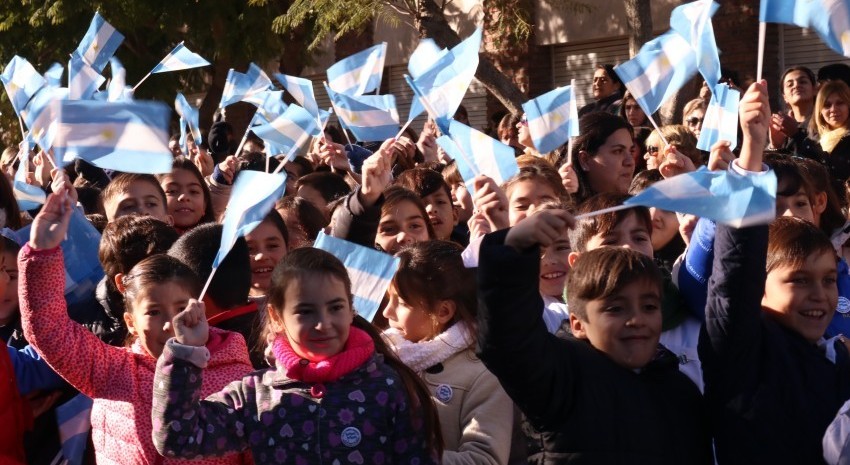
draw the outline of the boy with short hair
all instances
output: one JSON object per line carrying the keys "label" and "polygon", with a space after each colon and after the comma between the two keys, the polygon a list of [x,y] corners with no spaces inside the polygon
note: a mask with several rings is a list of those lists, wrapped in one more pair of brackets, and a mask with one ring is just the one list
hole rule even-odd
{"label": "boy with short hair", "polygon": [[102,201],[106,216],[108,221],[112,221],[119,217],[134,213],[150,215],[160,220],[172,225],[172,220],[167,210],[165,193],[154,175],[145,174],[123,173],[114,177],[101,194]]}
{"label": "boy with short hair", "polygon": [[542,303],[537,283],[540,263],[540,249],[561,238],[574,220],[563,210],[540,210],[510,229],[485,236],[480,249],[479,276],[479,355],[526,417],[530,438],[529,463],[569,462],[575,460],[599,463],[711,464],[711,448],[701,396],[696,386],[677,369],[678,357],[658,345],[661,328],[662,277],[650,257],[621,247],[602,247],[577,256],[568,275],[571,335],[561,338],[547,333],[542,316]]}

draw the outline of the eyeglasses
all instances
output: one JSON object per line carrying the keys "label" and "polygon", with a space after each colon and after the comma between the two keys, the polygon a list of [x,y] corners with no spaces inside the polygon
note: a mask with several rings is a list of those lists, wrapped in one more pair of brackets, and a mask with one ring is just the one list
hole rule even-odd
{"label": "eyeglasses", "polygon": [[695,125],[700,124],[704,121],[703,120],[702,118],[694,117],[690,117],[685,120],[686,123],[691,126],[697,126]]}
{"label": "eyeglasses", "polygon": [[659,147],[655,146],[646,146],[646,149],[649,154],[654,155],[658,153],[659,151]]}
{"label": "eyeglasses", "polygon": [[520,120],[520,124],[523,126],[528,127],[528,120],[524,117]]}

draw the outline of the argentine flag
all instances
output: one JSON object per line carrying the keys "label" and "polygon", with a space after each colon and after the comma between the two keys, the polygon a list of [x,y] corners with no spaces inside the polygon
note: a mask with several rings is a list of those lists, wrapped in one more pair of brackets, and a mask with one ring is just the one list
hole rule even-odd
{"label": "argentine flag", "polygon": [[326,86],[326,90],[331,98],[336,114],[353,134],[357,140],[363,142],[382,141],[395,137],[399,129],[399,117],[396,107],[395,97],[391,95],[374,95],[352,96],[335,92]]}
{"label": "argentine flag", "polygon": [[450,123],[448,135],[443,135],[436,141],[457,164],[459,172],[466,183],[469,192],[475,192],[472,181],[474,177],[480,174],[486,175],[500,185],[519,172],[513,148],[496,140],[485,134],[452,119]]}
{"label": "argentine flag", "polygon": [[697,73],[696,52],[680,34],[672,31],[668,32],[645,44],[634,58],[615,67],[615,71],[647,115],[653,114],[689,80]]}
{"label": "argentine flag", "polygon": [[730,150],[734,150],[737,145],[738,113],[738,109],[740,98],[740,91],[732,88],[722,83],[714,86],[711,99],[707,109],[697,145],[698,150],[710,151],[712,145],[721,139],[731,142]]}
{"label": "argentine flag", "polygon": [[194,141],[198,145],[202,143],[202,137],[199,125],[199,114],[198,110],[190,105],[182,93],[177,93],[175,100],[175,110],[180,117],[188,126]]}
{"label": "argentine flag", "polygon": [[47,82],[26,59],[16,55],[9,62],[0,76],[10,101],[16,113],[20,115],[27,103]]}
{"label": "argentine flag", "polygon": [[170,109],[160,102],[131,101],[127,102],[65,101],[60,102],[54,149],[58,158],[67,163],[78,157],[101,168],[124,172],[157,174],[170,172],[173,158],[168,146]]}
{"label": "argentine flag", "polygon": [[111,25],[97,12],[96,12],[85,35],[82,40],[75,53],[98,73],[102,73],[109,60],[124,40],[124,36],[120,33]]}
{"label": "argentine flag", "polygon": [[321,230],[313,246],[330,253],[339,259],[344,264],[351,280],[352,291],[354,295],[353,304],[357,314],[371,322],[377,313],[381,302],[400,264],[400,259],[388,254],[324,234]]}
{"label": "argentine flag", "polygon": [[113,101],[132,100],[132,89],[126,86],[126,71],[119,61],[115,56],[110,59],[110,66],[112,75],[110,80],[107,85],[107,101]]}
{"label": "argentine flag", "polygon": [[438,47],[434,40],[429,38],[422,38],[419,43],[409,58],[408,67],[408,73],[415,79],[423,74],[443,57],[448,51],[448,49]]}
{"label": "argentine flag", "polygon": [[54,87],[45,87],[36,94],[24,110],[21,115],[28,128],[30,129],[29,134],[42,149],[46,151],[52,148],[58,126],[57,122],[59,107],[59,101],[68,100],[69,92],[68,88]]}
{"label": "argentine flag", "polygon": [[846,57],[850,57],[850,6],[848,0],[761,0],[759,17],[761,22],[789,24],[814,30],[826,45]]}
{"label": "argentine flag", "polygon": [[731,170],[723,171],[710,171],[703,166],[696,171],[679,175],[654,183],[639,194],[625,201],[623,205],[654,207],[669,211],[691,214],[737,228],[770,223],[775,217],[775,211],[777,180],[773,171],[743,176]]}
{"label": "argentine flag", "polygon": [[262,97],[262,103],[258,107],[252,119],[251,126],[257,125],[270,122],[282,114],[286,110],[287,106],[283,101],[283,95],[284,91],[278,90],[268,90],[254,96],[259,101]]}
{"label": "argentine flag", "polygon": [[672,30],[678,33],[691,44],[695,51],[698,69],[713,91],[713,86],[718,83],[721,78],[721,69],[718,51],[711,19],[719,7],[717,3],[711,0],[698,0],[675,8],[671,14],[670,25]]}
{"label": "argentine flag", "polygon": [[46,81],[48,86],[55,87],[61,87],[61,79],[64,72],[64,68],[59,62],[54,62],[48,70],[43,75]]}
{"label": "argentine flag", "polygon": [[327,69],[328,85],[335,92],[358,96],[376,90],[380,87],[387,48],[387,43],[383,42],[339,61]]}
{"label": "argentine flag", "polygon": [[55,411],[61,443],[62,454],[69,465],[82,465],[88,438],[88,433],[92,427],[90,419],[93,403],[92,399],[82,394],[78,394],[64,404],[58,406]]}
{"label": "argentine flag", "polygon": [[199,55],[190,50],[181,42],[158,64],[152,69],[151,74],[175,71],[207,66],[211,64]]}
{"label": "argentine flag", "polygon": [[261,68],[255,64],[251,63],[247,72],[243,73],[230,69],[227,76],[220,103],[219,108],[241,101],[246,100],[272,87],[272,82]]}
{"label": "argentine flag", "polygon": [[86,100],[91,99],[97,90],[106,80],[100,73],[79,56],[75,53],[72,53],[69,63],[69,100]]}
{"label": "argentine flag", "polygon": [[319,109],[316,101],[312,82],[308,79],[278,73],[274,73],[275,77],[289,94],[305,109],[315,117],[319,117]]}
{"label": "argentine flag", "polygon": [[226,208],[221,241],[219,249],[213,263],[213,269],[218,268],[238,239],[251,231],[259,225],[274,206],[276,201],[283,196],[285,188],[286,173],[268,173],[257,171],[246,170],[238,173]]}
{"label": "argentine flag", "polygon": [[41,188],[27,183],[26,179],[28,160],[27,152],[21,152],[19,166],[15,174],[13,182],[13,192],[19,207],[22,211],[35,209],[46,202],[46,194]]}
{"label": "argentine flag", "polygon": [[560,87],[527,102],[522,105],[528,124],[528,128],[532,138],[535,148],[541,153],[551,152],[568,141],[570,137],[578,136],[578,123],[577,110],[574,116],[571,109],[576,107],[572,86]]}
{"label": "argentine flag", "polygon": [[310,142],[313,136],[319,129],[315,118],[303,108],[294,104],[288,106],[282,114],[269,123],[253,127],[251,131],[270,145],[271,153],[285,153],[290,156]]}

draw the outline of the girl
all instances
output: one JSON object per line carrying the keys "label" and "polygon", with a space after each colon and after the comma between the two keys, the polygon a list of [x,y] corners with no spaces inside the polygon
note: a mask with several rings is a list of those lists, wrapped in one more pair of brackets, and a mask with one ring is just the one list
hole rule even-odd
{"label": "girl", "polygon": [[154,443],[165,457],[191,457],[219,455],[227,451],[251,449],[256,463],[388,463],[436,463],[441,449],[439,427],[433,405],[417,377],[394,357],[368,322],[355,316],[349,276],[339,259],[319,249],[303,248],[292,252],[275,268],[269,293],[268,324],[274,335],[272,347],[278,368],[252,373],[205,400],[198,400],[208,354],[205,348],[207,325],[203,304],[193,300],[174,320],[175,338],[169,340],[156,375],[154,414]]}
{"label": "girl", "polygon": [[770,122],[769,135],[770,148],[779,149],[793,154],[802,156],[809,152],[808,146],[805,142],[810,135],[809,127],[815,103],[816,81],[815,75],[809,68],[802,66],[788,68],[781,77],[781,86],[783,99],[787,106],[787,111],[773,114]]}
{"label": "girl", "polygon": [[283,198],[277,201],[275,208],[285,222],[288,234],[287,244],[290,251],[301,247],[310,247],[317,237],[319,232],[323,230],[328,224],[328,219],[325,213],[303,198],[292,195]]}
{"label": "girl", "polygon": [[624,94],[621,107],[620,106],[619,116],[627,121],[633,128],[644,127],[651,127],[651,123],[649,122],[648,118],[633,96],[630,91],[627,90]]}
{"label": "girl", "polygon": [[202,174],[192,161],[184,157],[176,157],[173,163],[171,173],[158,176],[159,181],[166,195],[168,213],[173,219],[174,228],[182,233],[202,223],[215,221],[210,192]]}
{"label": "girl", "polygon": [[833,178],[834,185],[837,191],[843,186],[844,181],[850,178],[850,136],[850,117],[850,88],[842,81],[830,81],[822,86],[817,95],[814,113],[810,126],[810,132],[817,134],[822,152],[820,159],[824,162]]}
{"label": "girl", "polygon": [[446,465],[469,463],[507,463],[511,450],[511,436],[514,419],[511,401],[496,379],[474,355],[477,302],[474,271],[464,267],[459,246],[448,241],[431,241],[406,247],[396,255],[402,261],[389,289],[389,303],[382,312],[391,326],[383,334],[404,363],[420,375],[427,386],[436,405],[445,444],[442,463]]}
{"label": "girl", "polygon": [[250,297],[256,297],[265,296],[269,288],[272,272],[277,263],[287,255],[288,233],[286,225],[277,210],[271,210],[264,220],[249,233],[245,237],[251,258],[251,282]]}
{"label": "girl", "polygon": [[632,128],[627,121],[617,116],[601,112],[585,114],[580,120],[580,136],[575,139],[573,157],[579,188],[575,199],[578,204],[596,193],[607,192],[627,193],[635,170],[635,164],[632,154],[632,147],[634,143]]}
{"label": "girl", "polygon": [[[185,308],[191,297],[199,294],[200,284],[196,276],[181,262],[165,255],[154,255],[140,262],[126,275],[117,276],[116,281],[125,298],[126,308],[124,319],[132,339],[130,347],[120,348],[109,346],[69,319],[63,294],[65,272],[60,244],[65,236],[73,207],[64,189],[50,196],[33,224],[29,243],[23,247],[19,257],[21,311],[25,336],[55,371],[83,393],[94,399],[91,417],[94,448],[98,463],[147,464],[161,462],[151,439],[152,424],[150,416],[155,366],[167,339],[173,335],[171,318]],[[252,370],[243,338],[237,334],[210,328],[208,338],[210,376],[206,378],[200,390],[205,395],[218,391],[229,382]],[[229,456],[196,463],[242,464],[241,456]],[[165,463],[177,463],[166,459]]]}

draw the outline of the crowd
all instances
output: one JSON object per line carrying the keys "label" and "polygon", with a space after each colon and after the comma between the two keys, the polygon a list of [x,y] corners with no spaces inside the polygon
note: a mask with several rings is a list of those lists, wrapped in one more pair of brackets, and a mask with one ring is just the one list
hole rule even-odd
{"label": "crowd", "polygon": [[[653,464],[850,463],[850,321],[850,183],[850,66],[791,67],[775,86],[761,80],[742,90],[737,147],[723,140],[706,153],[696,148],[710,95],[707,89],[683,107],[681,123],[655,128],[609,65],[599,65],[593,76],[593,102],[580,109],[580,133],[573,144],[545,154],[535,149],[526,118],[508,114],[493,128],[493,137],[515,148],[520,173],[500,184],[482,174],[467,185],[453,160],[435,143],[440,131],[434,121],[379,144],[350,144],[340,127],[328,126],[303,157],[266,159],[263,140],[249,133],[243,145],[226,120],[213,123],[202,144],[171,142],[174,159],[171,173],[155,175],[107,171],[80,160],[62,169],[53,169],[46,153],[7,148],[0,159],[0,252],[0,426],[1,463],[59,463],[63,458],[56,409],[80,393],[92,399],[86,464],[200,464],[396,464],[640,463]],[[704,167],[739,178],[777,175],[776,219],[768,225],[735,228],[689,215],[644,206],[582,217],[618,205],[657,182]],[[399,265],[377,315],[369,322],[354,309],[350,274],[336,256],[312,246],[321,232],[398,257]],[[256,228],[238,240],[212,273],[224,229],[221,223],[235,181],[242,172],[274,170],[280,165],[287,175],[285,193]],[[76,221],[101,233],[97,256],[104,276],[90,288],[68,298],[64,246]],[[21,211],[12,185],[18,169],[49,195],[43,206]],[[786,109],[771,114],[768,91],[780,94]],[[462,106],[454,119],[469,124]],[[739,86],[736,76],[723,76],[729,86]]]}

